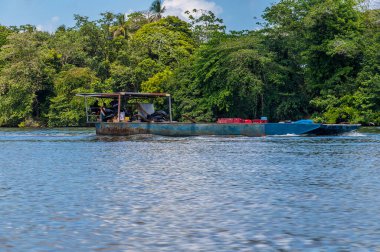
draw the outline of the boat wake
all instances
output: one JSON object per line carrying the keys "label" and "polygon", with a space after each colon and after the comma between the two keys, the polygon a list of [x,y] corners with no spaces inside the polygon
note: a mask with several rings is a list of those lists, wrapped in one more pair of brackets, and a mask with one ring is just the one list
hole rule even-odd
{"label": "boat wake", "polygon": [[285,134],[283,135],[274,135],[271,137],[300,137],[304,135],[294,134]]}
{"label": "boat wake", "polygon": [[95,136],[95,132],[92,131],[94,130],[82,129],[26,129],[4,129],[0,131],[0,142],[19,141],[33,142],[38,141],[79,141],[86,140],[90,139]]}
{"label": "boat wake", "polygon": [[349,132],[342,134],[343,136],[358,137],[363,137],[367,135],[359,132],[351,131],[353,132]]}

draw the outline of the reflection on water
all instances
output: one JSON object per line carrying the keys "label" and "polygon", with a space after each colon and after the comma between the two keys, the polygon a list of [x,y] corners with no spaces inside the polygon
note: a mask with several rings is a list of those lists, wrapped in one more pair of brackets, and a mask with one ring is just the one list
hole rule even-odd
{"label": "reflection on water", "polygon": [[24,130],[0,129],[0,251],[90,251],[244,251],[345,250],[380,250],[380,151],[380,134],[364,132],[332,137],[312,137],[290,136],[254,138],[240,137],[201,137],[173,138],[154,136],[112,137],[96,136],[91,129]]}

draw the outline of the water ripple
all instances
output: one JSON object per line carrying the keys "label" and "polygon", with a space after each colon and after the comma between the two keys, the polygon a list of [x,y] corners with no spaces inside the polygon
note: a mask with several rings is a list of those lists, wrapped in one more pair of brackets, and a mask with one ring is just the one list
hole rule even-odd
{"label": "water ripple", "polygon": [[24,130],[0,129],[0,251],[232,251],[244,251],[365,250],[380,251],[380,199],[378,195],[380,188],[380,135],[375,133],[363,133],[332,137],[320,137],[286,136],[257,138],[239,137],[196,137],[172,138],[156,136],[110,137],[97,137],[91,129]]}

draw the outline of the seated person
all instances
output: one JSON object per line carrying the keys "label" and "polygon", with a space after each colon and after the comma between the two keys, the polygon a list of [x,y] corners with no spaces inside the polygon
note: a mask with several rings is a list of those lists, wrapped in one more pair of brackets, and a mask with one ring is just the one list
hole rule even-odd
{"label": "seated person", "polygon": [[99,115],[100,111],[100,107],[98,103],[98,100],[96,100],[92,106],[90,108],[90,113],[95,115]]}
{"label": "seated person", "polygon": [[105,107],[105,104],[103,104],[103,105],[100,109],[100,121],[105,122],[109,119],[113,118],[114,116],[114,114],[112,110]]}
{"label": "seated person", "polygon": [[118,99],[114,98],[110,103],[111,108],[109,109],[113,110],[113,112],[115,115],[118,111]]}

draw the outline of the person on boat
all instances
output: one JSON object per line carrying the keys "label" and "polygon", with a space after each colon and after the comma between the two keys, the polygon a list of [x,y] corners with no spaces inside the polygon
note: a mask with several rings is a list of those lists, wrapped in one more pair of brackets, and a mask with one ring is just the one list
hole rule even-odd
{"label": "person on boat", "polygon": [[105,122],[109,119],[113,117],[114,117],[114,115],[113,110],[106,108],[104,102],[103,105],[100,109],[100,121]]}
{"label": "person on boat", "polygon": [[111,108],[110,109],[114,112],[112,113],[117,114],[118,110],[118,99],[116,98],[114,98],[110,103]]}
{"label": "person on boat", "polygon": [[102,122],[106,122],[107,119],[105,118],[107,117],[106,114],[106,110],[104,104],[102,104],[104,105],[100,107],[100,121]]}
{"label": "person on boat", "polygon": [[95,101],[91,107],[90,106],[90,110],[91,114],[95,115],[99,115],[100,111],[100,107],[98,103],[98,100],[95,100]]}

